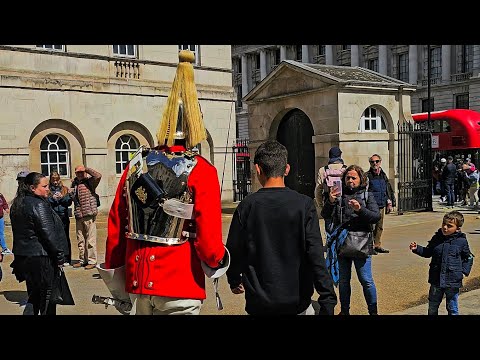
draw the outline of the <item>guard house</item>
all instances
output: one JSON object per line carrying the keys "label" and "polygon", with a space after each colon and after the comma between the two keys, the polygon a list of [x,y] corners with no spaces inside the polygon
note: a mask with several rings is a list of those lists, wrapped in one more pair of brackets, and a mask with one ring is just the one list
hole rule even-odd
{"label": "guard house", "polygon": [[[282,62],[250,92],[242,99],[248,104],[248,121],[250,144],[250,152],[252,156],[261,143],[269,139],[276,139],[287,147],[289,154],[290,173],[285,180],[287,186],[313,198],[318,169],[328,163],[328,150],[333,146],[339,146],[343,153],[342,157],[347,165],[356,164],[361,166],[365,171],[369,169],[368,157],[375,153],[382,157],[382,167],[391,181],[396,193],[398,185],[398,123],[413,122],[411,115],[410,98],[415,86],[361,67],[355,67],[309,64],[288,60]],[[255,176],[252,160],[251,164],[252,178],[252,191],[258,190],[261,186]]]}

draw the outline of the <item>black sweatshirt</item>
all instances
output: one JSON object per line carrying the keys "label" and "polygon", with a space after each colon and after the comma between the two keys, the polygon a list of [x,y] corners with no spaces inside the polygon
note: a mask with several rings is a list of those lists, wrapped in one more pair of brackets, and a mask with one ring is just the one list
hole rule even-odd
{"label": "black sweatshirt", "polygon": [[233,216],[226,245],[231,254],[231,263],[226,275],[231,288],[235,288],[242,282],[245,288],[246,312],[253,315],[294,315],[302,312],[309,307],[315,288],[319,295],[318,301],[321,308],[321,314],[333,314],[337,300],[332,281],[326,267],[318,218],[313,199],[288,188],[263,188],[245,198],[238,206]]}

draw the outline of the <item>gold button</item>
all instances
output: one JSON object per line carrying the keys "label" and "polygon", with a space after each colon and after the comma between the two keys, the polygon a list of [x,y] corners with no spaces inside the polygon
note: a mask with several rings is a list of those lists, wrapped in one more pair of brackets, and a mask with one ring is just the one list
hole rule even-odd
{"label": "gold button", "polygon": [[136,255],[135,260],[137,262],[138,262],[140,257],[138,256],[140,255]]}
{"label": "gold button", "polygon": [[152,288],[153,286],[153,282],[149,282],[147,285],[148,288]]}
{"label": "gold button", "polygon": [[155,256],[153,255],[151,255],[150,258],[151,261],[154,261],[155,260]]}
{"label": "gold button", "polygon": [[134,286],[132,287],[137,287],[138,285],[138,281],[134,280],[132,284]]}

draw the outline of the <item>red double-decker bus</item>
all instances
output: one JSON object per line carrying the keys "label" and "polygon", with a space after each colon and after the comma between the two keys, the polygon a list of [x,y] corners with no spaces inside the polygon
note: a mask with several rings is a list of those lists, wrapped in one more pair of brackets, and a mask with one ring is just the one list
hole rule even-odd
{"label": "red double-decker bus", "polygon": [[[456,159],[461,159],[470,158],[475,165],[480,165],[480,113],[476,111],[465,109],[450,109],[452,110],[434,111],[430,113],[430,118],[433,131],[432,134],[432,150],[435,155],[440,154],[441,157],[452,156]],[[423,113],[411,114],[415,122],[428,122],[428,112]]]}

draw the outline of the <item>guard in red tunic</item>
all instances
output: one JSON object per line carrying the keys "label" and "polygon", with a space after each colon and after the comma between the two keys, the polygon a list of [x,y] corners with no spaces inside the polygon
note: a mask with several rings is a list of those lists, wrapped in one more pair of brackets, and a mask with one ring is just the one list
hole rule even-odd
{"label": "guard in red tunic", "polygon": [[131,312],[139,315],[168,314],[199,314],[203,301],[206,297],[205,284],[205,275],[214,279],[215,286],[219,276],[225,273],[229,264],[229,255],[222,241],[221,207],[220,188],[216,168],[207,160],[190,149],[205,139],[206,135],[193,78],[193,53],[189,51],[179,51],[179,64],[157,136],[158,143],[162,145],[152,149],[141,147],[132,158],[123,172],[109,213],[105,263],[96,267],[114,298],[121,302],[131,301],[133,308]]}

